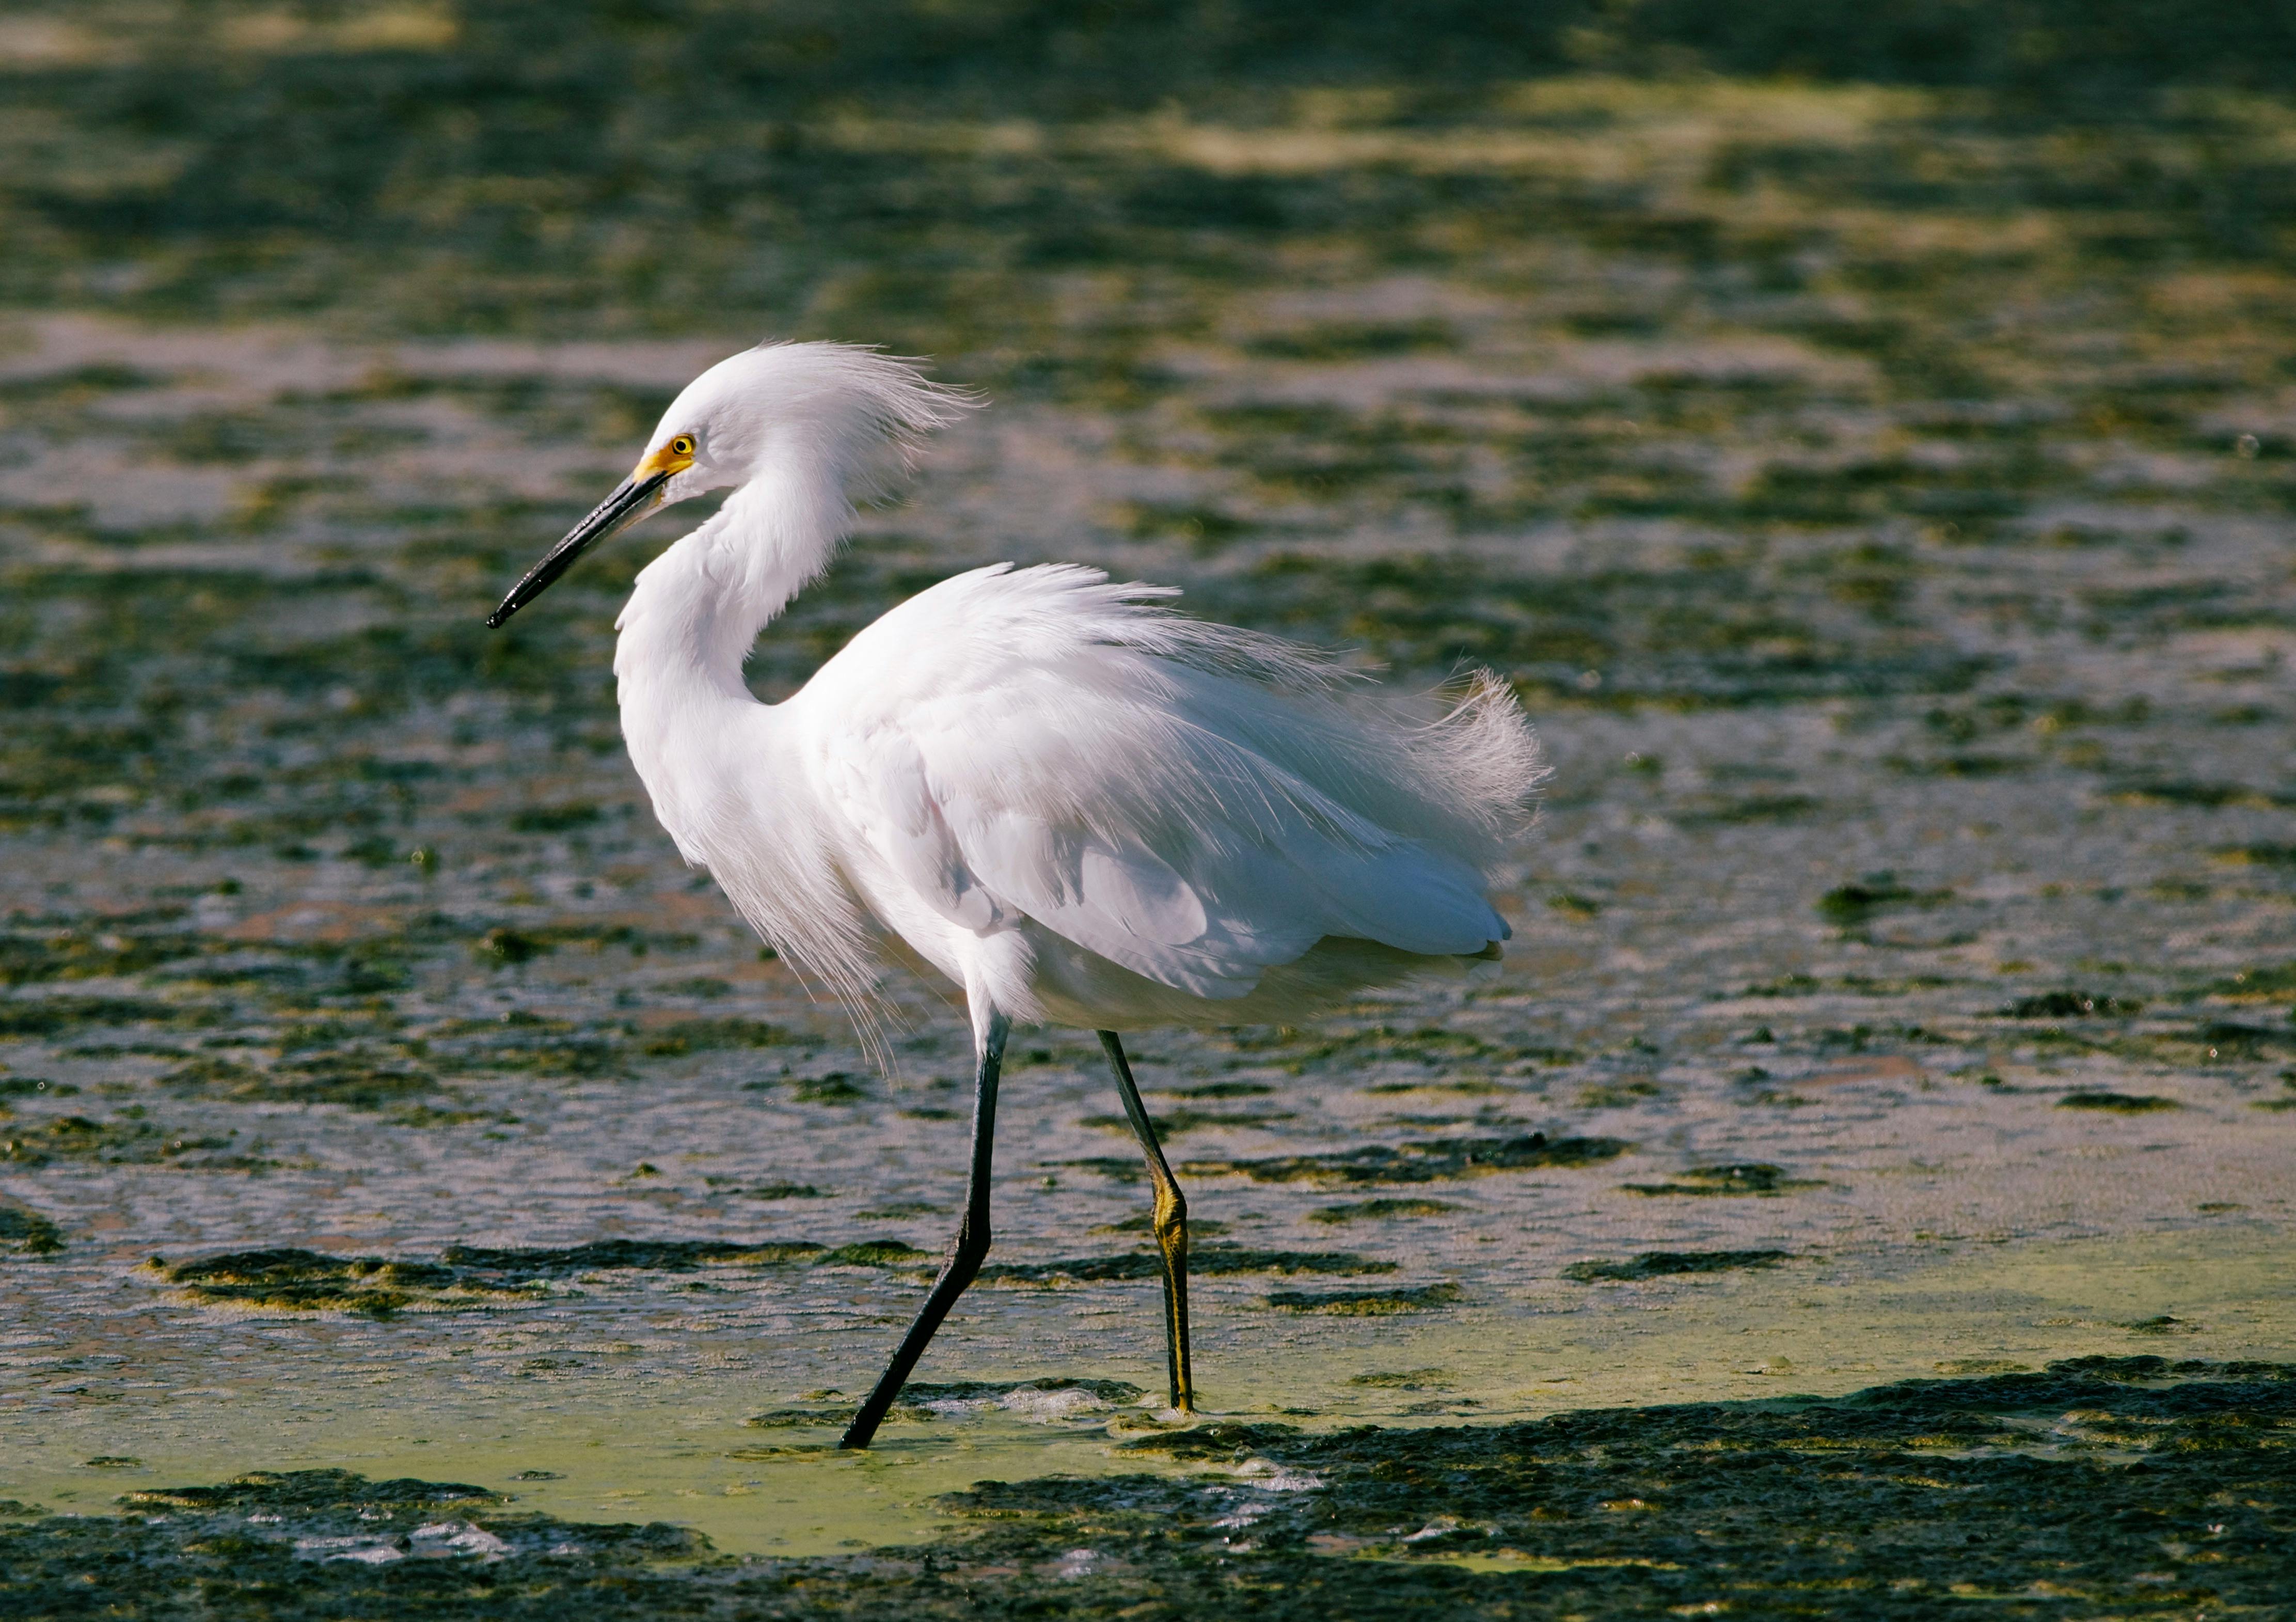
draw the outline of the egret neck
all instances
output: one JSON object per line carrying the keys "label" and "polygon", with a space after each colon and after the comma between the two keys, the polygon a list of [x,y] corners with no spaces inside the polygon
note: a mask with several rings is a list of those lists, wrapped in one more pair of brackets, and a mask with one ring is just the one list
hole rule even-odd
{"label": "egret neck", "polygon": [[[758,634],[827,564],[851,523],[852,511],[832,463],[783,451],[768,455],[713,517],[676,542],[640,572],[619,619],[614,668],[626,745],[660,818],[685,858],[718,876],[753,926],[810,940],[826,926],[843,936],[851,905],[836,887],[837,866],[816,849],[803,774],[787,756],[791,745],[773,707],[758,701],[744,682],[743,666]],[[783,839],[761,843],[753,836],[759,825],[783,829]],[[827,965],[849,960],[851,945],[828,949]]]}
{"label": "egret neck", "polygon": [[674,544],[636,576],[634,590],[615,626],[619,633],[614,665],[626,727],[636,705],[681,704],[704,695],[755,704],[742,673],[756,638],[799,591],[824,571],[851,523],[852,510],[832,467],[770,452],[764,465],[727,498],[718,514]]}

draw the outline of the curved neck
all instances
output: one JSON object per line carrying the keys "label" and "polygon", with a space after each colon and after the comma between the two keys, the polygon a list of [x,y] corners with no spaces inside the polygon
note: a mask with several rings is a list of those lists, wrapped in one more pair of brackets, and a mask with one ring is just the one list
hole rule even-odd
{"label": "curved neck", "polygon": [[826,564],[851,523],[852,510],[831,469],[792,457],[766,468],[734,492],[714,517],[673,544],[640,573],[617,626],[619,633],[614,666],[626,712],[650,690],[689,694],[702,691],[754,704],[742,671],[758,634]]}

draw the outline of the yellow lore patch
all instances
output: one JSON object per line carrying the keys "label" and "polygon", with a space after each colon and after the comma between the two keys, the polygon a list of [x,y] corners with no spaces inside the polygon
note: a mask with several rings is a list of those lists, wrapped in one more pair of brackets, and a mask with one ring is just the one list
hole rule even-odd
{"label": "yellow lore patch", "polygon": [[643,480],[658,473],[677,474],[691,466],[694,459],[695,441],[692,436],[680,433],[651,452],[638,464],[632,475],[634,480]]}

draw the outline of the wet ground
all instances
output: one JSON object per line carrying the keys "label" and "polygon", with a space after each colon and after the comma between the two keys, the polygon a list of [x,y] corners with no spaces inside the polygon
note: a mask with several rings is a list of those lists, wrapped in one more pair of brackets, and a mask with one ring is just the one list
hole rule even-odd
{"label": "wet ground", "polygon": [[[1048,1606],[1077,1614],[1399,1614],[1436,1596],[1494,1615],[1770,1614],[2267,1615],[2288,1593],[2291,1166],[2296,1166],[2296,531],[2284,105],[2192,95],[2115,126],[2069,129],[1917,92],[1562,78],[1431,106],[1402,88],[1065,120],[810,112],[624,177],[611,126],[568,138],[559,190],[483,149],[420,159],[307,141],[254,239],[199,215],[198,197],[248,198],[261,96],[160,106],[144,166],[84,167],[159,70],[59,22],[8,126],[11,305],[0,320],[0,909],[1,1591],[36,1616],[262,1601],[282,1616],[585,1607],[603,1616]],[[625,539],[498,635],[479,625],[504,586],[614,481],[679,383],[762,331],[886,341],[992,397],[758,652],[757,686],[775,696],[898,595],[980,561],[1067,557],[1186,587],[1196,611],[1346,647],[1423,685],[1475,660],[1513,678],[1558,767],[1543,821],[1501,889],[1517,939],[1489,984],[1367,1004],[1311,1029],[1146,1039],[1136,1062],[1200,1219],[1197,1360],[1213,1429],[1168,1429],[1142,1182],[1088,1033],[1018,1038],[1000,1143],[996,1252],[871,1457],[827,1449],[909,1313],[955,1218],[968,1053],[955,1012],[918,985],[887,1076],[674,858],[619,752],[608,669],[614,605],[669,527]],[[273,90],[390,81],[456,44],[409,12],[393,40],[247,35],[199,70]]]}
{"label": "wet ground", "polygon": [[1120,1442],[1109,1468],[1012,1484],[988,1480],[939,1502],[954,1526],[930,1544],[815,1560],[727,1559],[674,1523],[568,1522],[472,1482],[367,1479],[342,1470],[251,1473],[216,1486],[135,1490],[123,1516],[50,1519],[3,1543],[23,1615],[102,1615],[86,1577],[150,1595],[135,1613],[451,1616],[840,1616],[890,1607],[900,1616],[1415,1616],[1439,1603],[1488,1616],[1823,1615],[1910,1618],[1968,1615],[1973,1602],[2012,1616],[2283,1615],[2290,1453],[2275,1437],[2296,1412],[2289,1366],[2148,1357],[2073,1359],[2040,1373],[1906,1382],[1841,1399],[1573,1412],[1528,1424],[1307,1435],[1288,1423],[1219,1423]]}

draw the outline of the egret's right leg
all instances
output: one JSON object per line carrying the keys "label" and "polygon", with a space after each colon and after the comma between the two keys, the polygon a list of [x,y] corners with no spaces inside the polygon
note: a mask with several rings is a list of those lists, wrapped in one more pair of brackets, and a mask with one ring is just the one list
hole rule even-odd
{"label": "egret's right leg", "polygon": [[928,1298],[868,1399],[862,1405],[839,1445],[841,1449],[866,1449],[940,1323],[974,1277],[990,1248],[990,1182],[997,1085],[1010,1023],[1003,1014],[991,1013],[979,1029],[979,1052],[970,1166],[964,1211],[951,1252]]}
{"label": "egret's right leg", "polygon": [[1153,1230],[1163,1264],[1170,1405],[1184,1413],[1193,1410],[1186,1285],[1188,1245],[1185,1197],[1165,1158],[1131,1073],[1118,1033],[1104,1030],[1097,1033],[1111,1064],[1128,1122],[1144,1154],[1154,1190]]}

